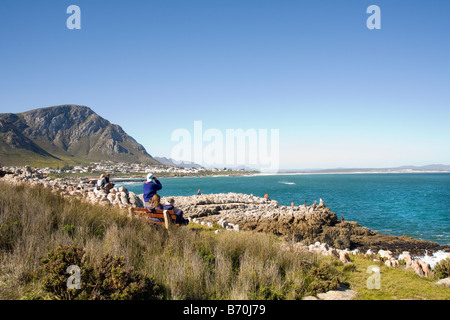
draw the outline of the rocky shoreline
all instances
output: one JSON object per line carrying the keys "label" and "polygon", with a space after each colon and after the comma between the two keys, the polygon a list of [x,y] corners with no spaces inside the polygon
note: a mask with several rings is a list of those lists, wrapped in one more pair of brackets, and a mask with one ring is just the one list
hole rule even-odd
{"label": "rocky shoreline", "polygon": [[[398,264],[398,259],[406,259],[405,264],[414,268],[418,274],[426,275],[430,268],[430,264],[417,258],[439,252],[450,258],[450,245],[440,245],[434,242],[416,239],[405,236],[397,236],[382,234],[364,227],[353,221],[342,221],[325,204],[321,204],[315,208],[311,206],[288,207],[279,205],[277,201],[272,201],[251,195],[234,193],[225,194],[208,194],[189,196],[185,197],[181,196],[174,197],[176,207],[183,210],[184,216],[194,223],[203,224],[210,227],[214,227],[218,230],[251,231],[270,233],[284,237],[290,245],[285,246],[285,250],[305,250],[326,255],[334,255],[345,262],[350,254],[363,254],[384,259],[387,265],[394,267]],[[18,172],[3,175],[0,181],[11,183],[28,183],[32,185],[44,186],[61,195],[68,198],[78,198],[91,203],[109,206],[116,206],[122,209],[130,207],[143,207],[142,196],[128,191],[125,187],[115,188],[108,191],[98,190],[88,180],[72,179],[67,178],[51,179],[27,166]],[[162,198],[163,203],[168,199]]]}
{"label": "rocky shoreline", "polygon": [[389,250],[396,254],[408,251],[415,255],[425,255],[426,251],[432,253],[441,250],[450,252],[450,245],[440,245],[434,242],[416,239],[405,236],[401,237],[379,233],[364,227],[353,221],[341,221],[336,214],[323,204],[315,207],[303,205],[293,208],[279,205],[277,201],[267,201],[263,198],[245,194],[229,193],[227,194],[216,194],[182,197],[174,197],[176,206],[183,210],[186,216],[201,221],[220,224],[225,221],[241,230],[250,230],[269,233],[289,238],[297,242],[302,242],[309,245],[318,242],[326,244],[337,249],[344,249],[366,251],[370,249],[375,250]]}

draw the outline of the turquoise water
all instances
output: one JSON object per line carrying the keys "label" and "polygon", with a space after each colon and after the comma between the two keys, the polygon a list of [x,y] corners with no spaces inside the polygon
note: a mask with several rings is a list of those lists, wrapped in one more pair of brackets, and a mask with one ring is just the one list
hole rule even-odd
{"label": "turquoise water", "polygon": [[[251,194],[263,197],[267,192],[272,200],[276,200],[282,205],[290,206],[292,200],[296,206],[304,203],[305,198],[309,206],[321,197],[327,206],[339,216],[344,215],[346,220],[356,221],[361,225],[380,232],[399,236],[404,234],[415,238],[433,241],[443,244],[450,244],[450,173],[409,173],[407,174],[345,174],[279,175],[228,177],[204,177],[160,178],[164,189],[157,193],[163,196],[187,196],[196,194],[199,187],[204,194],[233,192]],[[125,185],[129,190],[139,194],[142,193],[142,183],[120,183],[116,185]]]}

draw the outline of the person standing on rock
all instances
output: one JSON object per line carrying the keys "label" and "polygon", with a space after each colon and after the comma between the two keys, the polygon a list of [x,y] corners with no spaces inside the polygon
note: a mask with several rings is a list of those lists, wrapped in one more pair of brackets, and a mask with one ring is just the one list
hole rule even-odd
{"label": "person standing on rock", "polygon": [[150,207],[150,201],[157,192],[157,191],[162,189],[162,185],[160,181],[151,173],[150,172],[147,176],[147,180],[146,181],[143,185],[143,189],[144,207],[146,208]]}
{"label": "person standing on rock", "polygon": [[315,210],[317,205],[316,204],[317,201],[315,200],[312,207],[313,207],[313,212]]}

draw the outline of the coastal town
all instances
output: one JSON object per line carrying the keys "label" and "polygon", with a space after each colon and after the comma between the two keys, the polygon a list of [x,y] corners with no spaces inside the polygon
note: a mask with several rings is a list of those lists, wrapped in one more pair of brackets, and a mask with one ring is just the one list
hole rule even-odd
{"label": "coastal town", "polygon": [[[83,175],[92,174],[92,176],[108,172],[118,176],[144,176],[149,172],[165,176],[205,175],[214,174],[226,174],[234,172],[244,172],[244,169],[236,170],[229,168],[219,168],[189,167],[190,168],[162,165],[148,165],[140,163],[131,163],[107,161],[103,161],[101,162],[93,162],[86,165],[79,165],[75,166],[65,165],[61,167],[51,168],[52,167],[38,168],[33,168],[33,172],[38,172],[43,175],[56,174],[68,174],[66,175],[78,174]],[[31,166],[0,166],[0,175],[4,175],[8,173],[20,173],[31,169]]]}

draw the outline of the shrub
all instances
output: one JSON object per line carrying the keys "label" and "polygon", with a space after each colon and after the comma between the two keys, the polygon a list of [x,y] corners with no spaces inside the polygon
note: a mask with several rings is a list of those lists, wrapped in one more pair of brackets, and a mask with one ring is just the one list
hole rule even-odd
{"label": "shrub", "polygon": [[50,292],[53,296],[54,299],[65,300],[76,299],[81,296],[85,298],[87,294],[86,287],[81,290],[73,289],[69,289],[67,285],[67,280],[69,276],[67,272],[68,267],[73,265],[81,267],[81,283],[86,284],[90,283],[91,271],[84,265],[83,260],[84,252],[82,248],[71,246],[60,246],[49,252],[46,258],[42,259],[42,262],[45,275],[43,281],[44,290]]}
{"label": "shrub", "polygon": [[439,279],[442,279],[450,277],[450,259],[448,258],[444,260],[443,260],[436,264],[434,271],[435,276]]}
{"label": "shrub", "polygon": [[63,227],[63,231],[67,233],[69,236],[73,236],[75,228],[76,227],[72,224],[70,225],[64,225]]}
{"label": "shrub", "polygon": [[153,300],[160,299],[161,289],[151,278],[133,272],[129,269],[124,267],[124,261],[123,257],[112,257],[111,255],[107,255],[102,259],[100,267],[95,271],[99,274],[96,275],[96,288],[94,288],[92,295],[92,299],[107,300]]}
{"label": "shrub", "polygon": [[[42,262],[45,273],[43,284],[45,290],[51,294],[51,298],[69,300],[80,299],[103,300],[128,300],[151,299],[161,299],[162,289],[150,278],[134,272],[124,266],[124,261],[123,257],[107,255],[103,257],[98,267],[94,268],[90,266],[87,260],[83,249],[75,246],[59,247],[51,251]],[[67,283],[68,278],[67,269],[70,265],[75,265],[79,267],[81,271],[81,289],[69,289]]]}
{"label": "shrub", "polygon": [[263,287],[260,291],[261,298],[265,300],[284,300],[285,298],[284,294],[276,291],[274,288],[267,287]]}
{"label": "shrub", "polygon": [[355,272],[357,269],[356,265],[352,263],[347,263],[349,264],[345,264],[343,268],[343,272]]}
{"label": "shrub", "polygon": [[329,264],[325,263],[322,263],[318,266],[313,266],[309,271],[309,276],[312,280],[309,286],[309,291],[313,294],[315,294],[337,289],[339,287],[340,279],[335,269]]}

